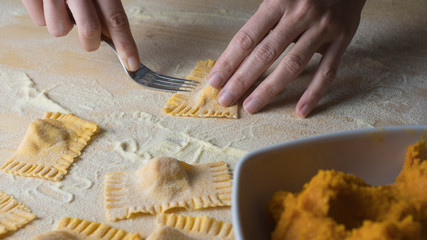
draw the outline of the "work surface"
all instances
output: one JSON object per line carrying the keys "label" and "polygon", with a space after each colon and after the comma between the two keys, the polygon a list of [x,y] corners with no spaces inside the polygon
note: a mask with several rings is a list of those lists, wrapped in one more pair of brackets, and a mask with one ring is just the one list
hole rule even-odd
{"label": "work surface", "polygon": [[[38,216],[35,221],[8,237],[10,239],[23,239],[54,229],[59,219],[66,216],[101,222],[133,232],[140,232],[142,236],[148,236],[155,224],[154,216],[146,215],[111,223],[105,217],[102,187],[105,173],[139,169],[152,157],[171,156],[190,163],[201,163],[223,160],[227,162],[232,170],[239,158],[247,152],[277,143],[314,135],[359,128],[427,123],[427,19],[425,15],[427,1],[389,1],[377,0],[367,1],[358,32],[343,58],[337,79],[310,117],[303,120],[294,116],[296,102],[308,85],[319,59],[317,55],[300,77],[289,85],[274,101],[258,114],[250,115],[240,109],[240,119],[203,119],[166,116],[161,110],[171,94],[144,89],[127,77],[113,52],[103,43],[97,52],[87,53],[80,49],[75,30],[63,38],[52,38],[45,29],[34,25],[19,1],[1,0],[0,8],[0,164],[4,163],[15,151],[22,139],[30,122],[48,111],[71,112],[84,119],[99,123],[101,131],[71,167],[68,174],[63,181],[56,183],[40,179],[17,177],[0,171],[0,190],[10,194],[30,208]],[[148,67],[165,74],[182,77],[189,73],[198,60],[215,59],[221,54],[234,34],[256,10],[260,1],[150,0],[144,1],[130,0],[124,2],[142,61]],[[231,221],[230,207],[197,211],[180,211],[185,215],[208,215],[227,222]]]}

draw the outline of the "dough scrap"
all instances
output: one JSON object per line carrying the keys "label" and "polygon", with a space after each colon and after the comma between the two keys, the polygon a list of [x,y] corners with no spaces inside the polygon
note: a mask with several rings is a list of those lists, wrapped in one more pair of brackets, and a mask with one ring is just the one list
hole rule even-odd
{"label": "dough scrap", "polygon": [[31,240],[140,240],[142,239],[139,233],[129,233],[123,230],[114,228],[104,224],[105,223],[97,223],[76,218],[64,217],[59,221],[56,231],[52,231],[35,237]]}
{"label": "dough scrap", "polygon": [[231,223],[227,223],[205,216],[197,216],[195,217],[179,215],[169,214],[159,215],[157,218],[160,228],[155,232],[149,236],[147,240],[156,240],[177,239],[179,236],[179,239],[207,239],[230,240],[234,239],[233,227]]}
{"label": "dough scrap", "polygon": [[86,146],[92,135],[96,133],[100,127],[96,124],[79,118],[72,114],[51,113],[47,112],[43,119],[37,119],[32,122],[29,127],[23,141],[13,156],[0,168],[5,172],[23,176],[46,178],[55,181],[61,180],[65,175],[69,166],[73,163],[74,159],[80,155],[82,149]]}
{"label": "dough scrap", "polygon": [[125,172],[107,173],[105,181],[105,203],[107,219],[111,221],[115,221],[119,219],[129,218],[133,213],[145,213],[154,214],[163,213],[173,208],[196,209],[211,207],[230,206],[231,202],[231,189],[232,185],[231,176],[226,163],[222,161],[204,164],[199,164],[191,165],[173,158],[165,157],[152,159],[142,168],[134,172]]}
{"label": "dough scrap", "polygon": [[31,221],[36,218],[36,215],[34,214],[24,205],[15,200],[14,198],[9,195],[5,193],[0,191],[0,238],[6,234],[17,230]]}
{"label": "dough scrap", "polygon": [[207,78],[209,73],[215,62],[214,60],[208,60],[204,61],[198,61],[196,67],[185,79],[194,80],[201,82],[195,89],[187,93],[176,93],[169,99],[166,105],[162,110],[167,114],[178,116],[197,117],[207,118],[211,117],[230,118],[238,118],[238,110],[236,105],[229,107],[224,107],[219,104],[218,99],[219,89],[215,89],[208,85]]}

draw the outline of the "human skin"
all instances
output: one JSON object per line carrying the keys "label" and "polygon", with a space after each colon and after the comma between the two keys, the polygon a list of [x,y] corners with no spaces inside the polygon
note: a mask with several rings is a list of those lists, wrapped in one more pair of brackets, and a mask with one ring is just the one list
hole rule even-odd
{"label": "human skin", "polygon": [[87,51],[93,51],[99,48],[102,33],[111,38],[116,48],[119,55],[129,70],[133,71],[137,70],[140,65],[140,60],[136,44],[132,36],[128,20],[120,0],[25,0],[22,1],[34,23],[40,26],[46,26],[50,34],[55,37],[59,37],[67,35],[74,25],[74,22],[77,27],[78,35],[80,43],[83,49]]}
{"label": "human skin", "polygon": [[250,94],[244,101],[243,106],[247,112],[254,113],[260,110],[266,105],[303,71],[312,57],[317,51],[323,55],[311,82],[299,100],[296,107],[296,115],[300,117],[307,117],[320,100],[336,77],[337,71],[342,55],[354,36],[360,21],[360,15],[366,0],[264,0],[256,12],[238,32],[231,41],[226,49],[218,59],[209,76],[209,84],[213,87],[222,89],[219,94],[219,101],[221,105],[228,106],[233,105],[276,60],[292,42],[296,42],[279,62],[277,66]]}
{"label": "human skin", "polygon": [[[342,55],[354,36],[360,21],[360,15],[366,0],[264,0],[255,13],[233,38],[226,49],[218,59],[209,76],[209,84],[215,88],[222,88],[219,94],[219,101],[222,106],[234,105],[255,82],[276,60],[292,42],[296,43],[279,62],[278,66],[255,88],[245,100],[243,104],[244,109],[250,113],[258,112],[266,105],[302,72],[314,54],[318,52],[323,55],[311,82],[299,100],[296,107],[296,114],[300,117],[307,117],[316,106],[335,78]],[[121,58],[129,70],[136,70],[139,66],[140,62],[136,45],[130,30],[129,23],[120,0],[22,0],[32,19],[37,25],[46,26],[51,34],[56,37],[65,35],[73,28],[73,22],[69,15],[70,11],[76,23],[80,42],[83,48],[88,51],[96,50],[99,46],[101,32],[109,36],[113,41]]]}

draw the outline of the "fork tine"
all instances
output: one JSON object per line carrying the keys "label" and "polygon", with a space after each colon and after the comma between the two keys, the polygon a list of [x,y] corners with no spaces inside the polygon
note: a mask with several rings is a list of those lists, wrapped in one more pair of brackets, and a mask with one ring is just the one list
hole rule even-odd
{"label": "fork tine", "polygon": [[183,83],[178,83],[170,82],[160,79],[159,79],[152,75],[148,74],[146,74],[143,78],[147,83],[148,84],[154,85],[162,88],[175,89],[178,91],[190,91],[196,86],[190,84],[190,85]]}
{"label": "fork tine", "polygon": [[171,91],[181,91],[188,92],[192,90],[195,86],[199,84],[199,81],[181,79],[170,77],[156,73],[151,70],[145,66],[141,64],[141,67],[135,72],[131,73],[131,77],[135,80],[139,79],[140,80],[144,78],[145,82],[139,82],[143,85],[160,90]]}
{"label": "fork tine", "polygon": [[190,87],[192,88],[198,85],[200,83],[197,81],[172,78],[170,78],[174,80],[169,80],[169,78],[165,77],[161,78],[156,74],[152,72],[148,73],[143,77],[149,77],[150,80],[156,81],[171,85],[172,86],[177,86]]}
{"label": "fork tine", "polygon": [[192,90],[190,89],[183,89],[179,87],[172,87],[165,85],[160,85],[156,84],[151,81],[146,81],[146,79],[139,79],[137,82],[148,88],[149,88],[157,90],[165,91],[170,92],[188,92]]}
{"label": "fork tine", "polygon": [[194,85],[197,85],[201,82],[194,80],[183,79],[172,77],[167,76],[151,71],[150,73],[159,78],[174,82],[183,83]]}
{"label": "fork tine", "polygon": [[153,89],[171,92],[188,92],[192,90],[193,88],[194,87],[189,87],[177,85],[174,86],[167,83],[156,81],[146,77],[145,75],[143,78],[141,78],[135,79],[135,81],[146,87],[152,88]]}

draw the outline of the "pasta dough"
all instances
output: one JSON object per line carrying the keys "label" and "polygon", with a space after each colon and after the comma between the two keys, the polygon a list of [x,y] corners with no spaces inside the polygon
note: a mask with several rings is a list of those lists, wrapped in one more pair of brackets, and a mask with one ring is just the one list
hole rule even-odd
{"label": "pasta dough", "polygon": [[106,225],[102,223],[97,223],[76,218],[63,217],[60,221],[57,227],[56,231],[49,232],[35,237],[31,240],[142,240],[141,236],[137,233],[129,233],[123,230],[117,229]]}
{"label": "pasta dough", "polygon": [[31,221],[37,217],[24,205],[18,202],[9,195],[5,193],[0,191],[0,238],[6,234],[15,231]]}
{"label": "pasta dough", "polygon": [[226,163],[222,161],[204,164],[191,165],[173,158],[164,157],[151,159],[144,167],[134,172],[124,172],[110,173],[106,175],[105,186],[105,202],[107,217],[111,222],[119,219],[128,218],[133,214],[138,212],[154,214],[163,213],[168,210],[173,208],[196,209],[221,206],[230,206],[231,200],[231,191],[232,183],[230,174]]}
{"label": "pasta dough", "polygon": [[186,78],[190,80],[194,80],[202,82],[194,90],[188,93],[178,93],[173,95],[162,110],[167,114],[178,116],[201,117],[205,117],[238,118],[238,112],[237,105],[226,107],[221,106],[218,101],[218,97],[219,89],[215,89],[208,85],[207,80],[208,75],[215,62],[216,61],[210,60],[205,61],[198,61],[196,67]]}
{"label": "pasta dough", "polygon": [[170,227],[165,226],[161,226],[146,239],[149,240],[167,240],[171,239],[188,240],[195,240],[195,238],[193,238],[180,231],[177,229]]}
{"label": "pasta dough", "polygon": [[50,113],[46,113],[43,119],[36,119],[30,125],[23,141],[11,159],[6,162],[1,168],[5,172],[23,176],[39,177],[57,181],[61,180],[67,172],[68,167],[73,163],[74,159],[81,154],[81,150],[86,146],[92,135],[96,133],[99,128],[97,124],[80,119],[72,114]]}
{"label": "pasta dough", "polygon": [[195,217],[178,215],[168,214],[163,215],[159,215],[157,219],[161,227],[151,235],[147,240],[156,240],[179,239],[207,239],[230,240],[234,239],[233,229],[231,223],[225,223],[206,216],[197,216]]}

